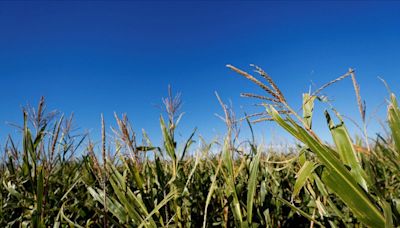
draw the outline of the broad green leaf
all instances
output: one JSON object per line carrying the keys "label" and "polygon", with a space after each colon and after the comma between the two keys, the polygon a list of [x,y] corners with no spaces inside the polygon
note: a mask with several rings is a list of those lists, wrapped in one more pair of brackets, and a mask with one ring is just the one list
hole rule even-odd
{"label": "broad green leaf", "polygon": [[388,120],[389,126],[391,130],[393,139],[397,152],[398,153],[400,153],[400,111],[396,98],[394,94],[391,94],[391,99],[390,103],[388,107]]}
{"label": "broad green leaf", "polygon": [[357,217],[360,220],[367,225],[375,227],[383,227],[385,223],[384,217],[380,211],[369,198],[364,190],[360,187],[355,179],[338,158],[334,155],[335,153],[332,149],[321,143],[319,139],[315,138],[310,133],[300,126],[293,120],[289,118],[285,121],[271,105],[268,111],[275,121],[295,137],[305,144],[316,154],[319,159],[326,167],[329,173],[323,181],[325,183],[341,198]]}
{"label": "broad green leaf", "polygon": [[259,149],[257,153],[253,158],[250,165],[250,174],[248,182],[247,203],[247,219],[248,225],[252,223],[253,208],[253,204],[255,196],[257,184],[257,180],[258,176],[260,159],[262,149]]}
{"label": "broad green leaf", "polygon": [[360,190],[358,191],[349,183],[343,180],[339,175],[326,169],[323,173],[322,180],[329,188],[331,190],[340,197],[340,198],[352,211],[363,223],[371,227],[385,227],[385,219],[383,215],[379,211],[373,203],[369,201],[364,191],[364,195]]}
{"label": "broad green leaf", "polygon": [[390,228],[394,227],[393,224],[393,215],[392,211],[391,206],[389,203],[384,200],[381,201],[383,202],[381,202],[384,213],[385,219],[385,228]]}
{"label": "broad green leaf", "polygon": [[316,96],[312,96],[308,93],[304,93],[303,96],[303,103],[302,107],[303,113],[303,118],[306,125],[310,130],[312,127],[312,118],[314,106],[314,102],[316,98]]}
{"label": "broad green leaf", "polygon": [[[114,200],[110,199],[110,197],[106,197],[106,202],[108,211],[110,212],[119,219],[120,222],[124,224],[124,223],[128,222],[128,218],[123,206],[118,202]],[[91,187],[87,187],[87,189],[90,194],[96,201],[104,205],[104,191],[100,190],[97,190],[97,191]]]}
{"label": "broad green leaf", "polygon": [[39,175],[38,173],[37,180],[37,188],[36,192],[37,202],[36,201],[37,206],[37,210],[40,226],[43,226],[42,221],[41,215],[42,213],[42,208],[44,193],[44,182],[43,169],[40,168]]}
{"label": "broad green leaf", "polygon": [[221,167],[222,167],[223,159],[220,159],[214,175],[212,176],[211,177],[212,182],[208,191],[207,196],[205,203],[204,215],[203,220],[203,228],[207,227],[206,226],[207,218],[207,213],[208,207],[210,203],[215,190],[217,187],[217,178],[219,174]]}
{"label": "broad green leaf", "polygon": [[164,145],[167,153],[171,159],[175,162],[176,162],[177,157],[175,151],[175,147],[174,142],[171,135],[170,135],[166,125],[164,121],[163,117],[160,117],[160,123],[163,136],[164,141]]}
{"label": "broad green leaf", "polygon": [[365,176],[364,172],[362,168],[361,164],[358,159],[356,150],[354,148],[353,144],[343,121],[340,115],[336,113],[338,118],[340,119],[341,123],[337,125],[334,124],[328,112],[325,110],[325,114],[332,137],[335,144],[341,160],[344,164],[350,167],[352,176],[356,179],[358,184],[359,184],[368,192],[367,184],[363,176]]}
{"label": "broad green leaf", "polygon": [[298,195],[301,189],[305,185],[307,180],[311,175],[313,171],[317,166],[314,162],[307,161],[306,160],[304,164],[301,168],[296,175],[296,180],[292,194],[292,200]]}
{"label": "broad green leaf", "polygon": [[223,150],[223,163],[225,168],[225,172],[223,172],[225,180],[226,187],[225,190],[227,197],[232,197],[231,207],[236,221],[237,221],[239,225],[242,224],[243,220],[240,203],[237,195],[235,183],[235,173],[234,171],[232,149],[230,143],[231,143],[230,138],[230,132],[228,132],[227,136],[224,143]]}

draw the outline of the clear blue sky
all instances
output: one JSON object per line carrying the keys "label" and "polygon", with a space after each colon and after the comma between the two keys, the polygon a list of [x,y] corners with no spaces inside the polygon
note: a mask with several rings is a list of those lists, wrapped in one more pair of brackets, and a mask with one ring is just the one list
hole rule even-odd
{"label": "clear blue sky", "polygon": [[[168,83],[183,94],[185,116],[179,131],[186,136],[193,127],[199,127],[199,133],[207,137],[224,132],[224,126],[213,114],[221,112],[213,91],[217,91],[224,100],[231,99],[239,114],[251,108],[251,102],[238,96],[240,92],[260,92],[255,86],[228,70],[225,65],[229,63],[248,70],[251,62],[261,66],[273,77],[295,107],[299,105],[301,93],[306,92],[313,82],[318,86],[346,72],[349,66],[356,68],[362,94],[367,102],[369,112],[381,103],[387,94],[377,77],[384,77],[395,92],[399,91],[400,63],[400,2],[343,2],[271,2],[267,1],[247,2],[210,1],[192,2],[184,1],[180,2],[80,1],[65,2],[57,1],[28,2],[0,1],[0,138],[2,142],[8,132],[12,131],[5,121],[21,123],[21,105],[36,104],[42,94],[47,98],[49,109],[55,108],[68,114],[74,112],[76,116],[76,124],[82,130],[89,129],[97,138],[100,127],[100,113],[105,113],[107,125],[114,124],[113,112],[128,114],[137,131],[144,127],[155,141],[159,140],[158,110],[155,106],[161,103],[161,97],[165,96]],[[340,112],[358,117],[350,80],[325,91],[333,98]],[[256,129],[268,138],[273,125],[261,124]],[[322,119],[317,119],[316,128],[326,129]],[[381,109],[380,114],[384,116],[385,110]]]}

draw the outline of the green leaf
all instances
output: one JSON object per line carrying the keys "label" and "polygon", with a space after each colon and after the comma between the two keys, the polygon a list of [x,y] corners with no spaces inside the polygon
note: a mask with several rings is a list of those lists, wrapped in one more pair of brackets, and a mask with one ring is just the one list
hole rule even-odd
{"label": "green leaf", "polygon": [[154,208],[147,216],[142,222],[139,226],[139,228],[140,228],[146,225],[147,221],[149,221],[149,220],[154,214],[159,213],[160,209],[163,207],[177,195],[177,191],[172,191],[165,196],[161,202],[154,207]]}
{"label": "green leaf", "polygon": [[[123,206],[118,202],[115,200],[110,199],[110,197],[106,197],[106,202],[108,211],[112,213],[113,215],[117,217],[119,221],[123,224],[127,222],[128,220],[128,218]],[[100,190],[97,191],[91,187],[87,187],[87,189],[90,194],[94,199],[95,200],[103,205],[104,205],[104,191]]]}
{"label": "green leaf", "polygon": [[362,192],[361,188],[357,189],[350,183],[345,181],[336,173],[330,171],[327,169],[323,171],[322,180],[329,188],[331,190],[340,197],[340,198],[352,211],[357,217],[361,221],[365,224],[371,227],[385,227],[385,219],[383,215],[379,211],[376,207],[368,198],[365,192]]}
{"label": "green leaf", "polygon": [[316,96],[312,96],[308,93],[304,93],[303,96],[303,103],[302,107],[303,113],[303,118],[306,125],[310,130],[312,126],[312,118],[314,106],[314,102],[316,98]]}
{"label": "green leaf", "polygon": [[61,216],[71,227],[83,228],[85,227],[78,225],[80,224],[77,224],[71,220],[66,216],[65,217],[64,210],[64,205],[63,205],[60,210]]}
{"label": "green leaf", "polygon": [[340,119],[341,123],[337,125],[334,124],[328,112],[325,110],[325,114],[333,140],[335,144],[341,160],[344,164],[350,167],[352,176],[356,179],[358,184],[359,184],[368,192],[367,184],[363,176],[366,176],[358,159],[356,150],[354,148],[353,144],[343,121],[340,115],[336,113],[337,117]]}
{"label": "green leaf", "polygon": [[257,153],[253,158],[250,165],[250,174],[248,182],[247,203],[247,220],[248,224],[252,223],[253,208],[253,204],[255,196],[257,184],[257,180],[258,176],[260,159],[262,149],[259,149]]}
{"label": "green leaf", "polygon": [[383,202],[381,202],[384,213],[385,219],[385,228],[390,228],[394,227],[393,224],[393,215],[392,211],[391,206],[389,203],[384,200],[381,201]]}
{"label": "green leaf", "polygon": [[311,175],[313,171],[317,166],[314,162],[307,161],[306,160],[304,164],[301,168],[296,175],[297,179],[296,180],[292,194],[292,200],[298,195],[301,189],[306,183],[307,180]]}
{"label": "green leaf", "polygon": [[167,129],[167,127],[162,116],[160,118],[160,123],[164,141],[164,145],[167,153],[171,159],[175,162],[176,162],[177,157],[176,157],[174,140]]}
{"label": "green leaf", "polygon": [[233,151],[230,144],[231,143],[230,138],[230,133],[229,131],[225,139],[222,154],[223,152],[223,164],[225,168],[225,172],[223,172],[226,185],[226,186],[225,190],[227,198],[232,197],[231,205],[233,213],[235,220],[239,225],[242,224],[243,220],[240,203],[237,194],[235,184],[235,179],[232,152]]}
{"label": "green leaf", "polygon": [[316,154],[319,159],[327,168],[325,173],[327,173],[322,181],[330,187],[345,203],[360,220],[367,225],[374,227],[384,227],[385,221],[384,217],[380,211],[369,198],[366,193],[358,184],[352,175],[335,155],[336,152],[321,142],[307,131],[290,118],[285,121],[271,105],[268,111],[273,119],[295,137],[304,143]]}
{"label": "green leaf", "polygon": [[392,132],[392,134],[393,140],[398,154],[399,152],[400,154],[400,111],[396,98],[394,94],[391,94],[391,101],[388,107],[388,120],[389,126]]}
{"label": "green leaf", "polygon": [[210,187],[207,194],[205,205],[203,221],[203,228],[207,227],[206,226],[207,218],[207,210],[214,192],[217,187],[217,177],[219,173],[222,166],[223,160],[224,159],[220,159],[214,175],[210,177],[212,181]]}
{"label": "green leaf", "polygon": [[42,208],[44,193],[44,184],[43,169],[40,169],[39,173],[37,177],[37,193],[36,191],[37,199],[37,203],[36,201],[37,207],[37,212],[39,216],[39,222],[42,226],[43,225],[42,222],[41,213],[42,215]]}

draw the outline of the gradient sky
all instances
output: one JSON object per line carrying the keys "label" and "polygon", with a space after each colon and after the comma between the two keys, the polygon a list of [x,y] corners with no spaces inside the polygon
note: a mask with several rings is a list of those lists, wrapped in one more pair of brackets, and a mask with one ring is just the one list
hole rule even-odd
{"label": "gradient sky", "polygon": [[[349,67],[354,67],[370,114],[388,95],[378,76],[386,79],[394,93],[400,90],[400,2],[343,2],[272,2],[208,1],[194,2],[184,1],[180,2],[78,1],[66,2],[0,1],[0,138],[3,143],[7,133],[14,131],[6,122],[22,123],[21,106],[28,103],[36,105],[41,95],[46,96],[49,109],[57,109],[68,114],[74,111],[80,131],[91,130],[95,139],[100,129],[100,113],[104,113],[108,125],[114,125],[113,114],[127,112],[136,130],[146,129],[157,144],[160,137],[158,119],[161,111],[157,108],[170,83],[175,91],[182,91],[184,117],[179,132],[186,137],[194,127],[199,127],[199,133],[207,138],[224,133],[224,126],[214,113],[222,113],[213,91],[218,92],[225,101],[231,100],[239,116],[245,111],[252,110],[251,101],[239,97],[240,92],[261,92],[258,88],[225,67],[229,63],[250,71],[249,64],[256,64],[264,68],[276,81],[295,108],[300,106],[301,92],[307,92],[311,85],[318,86],[345,73]],[[339,83],[326,91],[339,111],[357,119],[358,115],[351,82],[346,80]],[[261,124],[256,127],[257,132],[269,139],[278,132],[274,124]],[[320,111],[315,124],[316,130],[327,130]],[[378,113],[382,118],[385,114],[384,105]],[[374,123],[371,127],[371,132],[380,131]]]}

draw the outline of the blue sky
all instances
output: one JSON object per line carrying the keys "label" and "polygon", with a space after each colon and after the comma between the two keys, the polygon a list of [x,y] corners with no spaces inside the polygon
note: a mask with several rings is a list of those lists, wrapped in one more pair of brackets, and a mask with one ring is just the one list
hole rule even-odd
{"label": "blue sky", "polygon": [[[179,132],[186,137],[194,127],[199,127],[199,133],[207,138],[224,133],[224,126],[214,113],[222,113],[214,94],[216,90],[224,100],[231,100],[239,116],[245,111],[252,110],[251,101],[239,97],[240,92],[261,92],[257,87],[228,70],[225,65],[229,63],[251,71],[249,64],[254,63],[264,68],[276,81],[295,108],[299,106],[302,92],[306,92],[313,83],[318,86],[346,72],[349,67],[354,66],[369,113],[387,97],[387,92],[377,76],[385,78],[394,92],[399,91],[400,61],[400,2],[356,2],[276,2],[262,1],[248,2],[208,1],[192,2],[186,1],[176,2],[82,1],[62,2],[0,1],[0,138],[4,143],[5,136],[14,129],[5,122],[22,123],[21,105],[36,104],[42,94],[46,97],[49,109],[57,109],[68,114],[74,111],[80,131],[90,130],[97,138],[100,127],[100,113],[104,113],[108,125],[114,124],[113,113],[127,113],[136,130],[146,129],[157,144],[160,136],[158,121],[160,110],[156,107],[166,94],[169,83],[175,91],[182,91],[185,115]],[[340,112],[358,119],[356,104],[350,81],[343,81],[326,91]],[[256,127],[257,132],[268,139],[281,132],[272,124],[261,124]],[[317,130],[324,131],[326,127],[321,113],[317,113],[315,125]],[[381,108],[377,114],[384,118],[385,108]],[[371,126],[371,132],[379,131],[378,125]]]}

